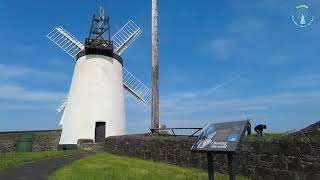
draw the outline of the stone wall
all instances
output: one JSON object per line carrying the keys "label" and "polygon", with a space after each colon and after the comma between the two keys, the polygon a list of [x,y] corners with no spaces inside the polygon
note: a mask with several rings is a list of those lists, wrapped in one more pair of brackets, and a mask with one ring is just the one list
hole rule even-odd
{"label": "stone wall", "polygon": [[[249,177],[254,180],[320,180],[320,121],[300,131],[281,138],[274,139],[252,138],[245,138],[240,146],[240,154],[235,157],[237,173]],[[81,149],[110,152],[114,154],[134,157],[162,162],[167,162],[183,166],[202,168],[206,169],[206,158],[205,154],[191,153],[190,148],[197,138],[188,137],[154,136],[145,134],[143,135],[133,135],[109,137],[104,143],[95,144],[88,141],[79,145]],[[214,162],[215,170],[225,173],[227,172],[227,159],[225,155],[214,155]]]}
{"label": "stone wall", "polygon": [[34,135],[34,139],[32,151],[44,151],[57,150],[60,138],[61,132],[60,130],[54,130],[52,131],[38,131],[33,133]]}
{"label": "stone wall", "polygon": [[[32,151],[42,151],[57,150],[58,144],[60,138],[61,130],[44,130],[42,131],[30,131],[28,132],[33,132],[33,144]],[[13,132],[0,132],[0,152],[15,152],[16,146],[19,141],[19,131],[15,131]]]}
{"label": "stone wall", "polygon": [[11,152],[15,151],[15,148],[17,143],[19,139],[19,134],[15,132],[16,133],[9,133],[3,132],[5,133],[0,133],[0,153],[3,152]]}
{"label": "stone wall", "polygon": [[[237,173],[243,175],[251,177],[251,179],[256,180],[320,180],[320,121],[300,131],[281,138],[274,139],[254,138],[245,138],[240,146],[240,154],[235,157],[236,166]],[[141,134],[139,135],[132,135],[109,137],[102,143],[96,144],[91,140],[79,140],[78,148],[93,151],[105,151],[115,154],[134,157],[161,162],[168,162],[182,166],[202,168],[206,169],[206,154],[194,153],[190,151],[192,144],[196,141],[195,137],[152,136],[149,134]],[[56,150],[61,132],[60,130],[50,130],[48,131],[32,131],[34,136],[33,151]],[[19,132],[0,132],[0,152],[13,152],[19,139]],[[215,170],[223,173],[227,173],[227,159],[225,155],[214,155],[214,162]]]}

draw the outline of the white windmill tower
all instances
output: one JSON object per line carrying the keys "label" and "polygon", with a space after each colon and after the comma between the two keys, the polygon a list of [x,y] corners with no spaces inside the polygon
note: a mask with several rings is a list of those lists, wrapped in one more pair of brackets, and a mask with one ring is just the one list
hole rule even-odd
{"label": "white windmill tower", "polygon": [[[96,142],[103,141],[107,136],[121,135],[125,133],[124,89],[128,91],[140,101],[145,104],[149,104],[151,97],[150,89],[146,86],[123,67],[123,61],[120,55],[124,52],[127,47],[142,33],[141,29],[131,20],[127,23],[115,34],[110,39],[110,18],[104,15],[104,11],[101,6],[99,19],[93,16],[89,37],[85,39],[85,45],[81,44],[78,40],[60,26],[56,28],[47,35],[48,38],[68,54],[76,60],[76,63],[68,97],[63,100],[61,104],[57,109],[58,112],[63,112],[60,123],[62,130],[59,146],[60,149],[75,149],[78,139],[92,139]],[[103,34],[108,32],[108,39],[103,39]]]}

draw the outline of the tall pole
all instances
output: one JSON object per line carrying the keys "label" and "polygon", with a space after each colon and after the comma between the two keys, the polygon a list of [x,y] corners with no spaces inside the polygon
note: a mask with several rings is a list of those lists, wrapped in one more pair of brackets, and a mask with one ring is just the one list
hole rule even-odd
{"label": "tall pole", "polygon": [[158,0],[152,0],[152,100],[151,119],[151,128],[159,128],[159,94],[158,75]]}

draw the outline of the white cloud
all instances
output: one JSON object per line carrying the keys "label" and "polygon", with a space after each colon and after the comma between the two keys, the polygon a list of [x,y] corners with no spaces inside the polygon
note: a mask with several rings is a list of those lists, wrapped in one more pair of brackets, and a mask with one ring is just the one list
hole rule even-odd
{"label": "white cloud", "polygon": [[[269,94],[251,95],[247,93],[246,96],[241,95],[229,88],[225,87],[242,76],[239,75],[229,80],[213,86],[201,89],[187,91],[175,92],[168,94],[161,95],[160,100],[160,121],[171,127],[190,127],[201,126],[209,122],[237,120],[243,119],[247,117],[257,119],[280,120],[276,118],[274,113],[277,113],[277,109],[293,109],[310,105],[314,106],[320,104],[320,91],[316,89],[298,89],[292,90],[292,88],[287,88],[290,82],[293,86],[296,83],[306,83],[300,87],[307,87],[312,85],[316,85],[320,77],[320,75],[314,73],[312,74],[302,74],[297,76],[293,76],[292,79],[285,79],[289,82],[282,81],[281,91],[275,92]],[[136,104],[129,105],[135,112],[135,117],[139,117],[140,119],[129,125],[131,126],[137,122],[141,122],[140,129],[144,129],[148,127],[150,123],[150,113],[148,113]],[[285,110],[284,110],[280,113],[291,113]]]}
{"label": "white cloud", "polygon": [[216,57],[221,60],[223,60],[227,59],[232,56],[237,48],[237,41],[236,39],[225,37],[227,38],[221,38],[215,39],[211,41],[207,44],[208,51]]}
{"label": "white cloud", "polygon": [[246,18],[242,19],[238,19],[237,21],[232,22],[224,27],[226,33],[213,38],[205,43],[205,49],[211,54],[219,60],[225,60],[231,57],[236,54],[238,54],[247,49],[250,42],[255,42],[260,40],[262,36],[261,36],[265,31],[267,29],[265,24],[262,20],[255,18]]}
{"label": "white cloud", "polygon": [[29,72],[33,70],[32,69],[24,67],[11,66],[0,64],[0,78],[3,79],[13,78],[19,76],[20,76]]}
{"label": "white cloud", "polygon": [[229,35],[233,35],[237,37],[240,36],[241,36],[248,39],[247,40],[253,39],[252,38],[253,35],[264,33],[267,29],[267,27],[265,23],[262,19],[254,18],[240,18],[233,22],[229,24],[228,24],[227,28],[226,28]]}
{"label": "white cloud", "polygon": [[165,124],[169,127],[203,127],[205,124],[215,122],[221,122],[230,121],[243,120],[247,118],[252,118],[250,119],[265,117],[268,115],[260,113],[259,114],[245,113],[238,113],[234,115],[222,115],[224,116],[218,115],[212,115],[211,117],[207,118],[193,119],[195,118],[173,118],[167,117],[161,118],[161,124]]}
{"label": "white cloud", "polygon": [[17,66],[0,64],[0,80],[14,80],[14,78],[25,77],[30,77],[30,79],[35,79],[40,78],[46,80],[46,81],[51,80],[57,80],[55,81],[61,80],[65,80],[67,79],[67,75],[63,73],[59,72],[42,71],[42,70],[35,69],[23,66]]}
{"label": "white cloud", "polygon": [[192,97],[188,96],[184,96],[184,94],[193,93],[191,92],[182,92],[180,97],[179,93],[175,93],[175,96],[163,96],[160,101],[161,114],[166,115],[179,115],[191,113],[218,112],[244,112],[249,113],[253,112],[255,113],[267,110],[275,106],[284,105],[293,105],[311,103],[320,103],[320,91],[311,91],[289,92],[276,93],[269,95],[262,96],[240,97],[234,97],[230,95],[228,96],[226,95],[222,97],[221,94],[213,95],[215,94],[207,95],[206,97],[206,89],[202,92],[204,96],[200,96],[200,92],[196,95]]}
{"label": "white cloud", "polygon": [[38,82],[41,84],[42,81],[46,82],[51,81],[66,80],[66,75],[62,73],[56,72],[48,72],[28,67],[23,66],[19,66],[9,65],[0,64],[0,100],[3,100],[0,104],[0,109],[18,109],[54,109],[56,104],[62,100],[66,93],[31,88],[27,88],[28,83],[24,83],[24,85],[17,84],[18,81],[32,80],[34,82]]}
{"label": "white cloud", "polygon": [[11,104],[4,103],[0,103],[0,109],[3,110],[34,110],[32,109],[41,110],[46,110],[55,111],[56,106],[57,106],[56,104],[52,104],[32,103],[9,103]]}
{"label": "white cloud", "polygon": [[296,87],[303,88],[314,87],[318,87],[320,86],[319,81],[320,83],[320,73],[312,72],[310,73],[305,73],[292,76],[291,78],[286,80],[284,83],[288,86],[298,88]]}
{"label": "white cloud", "polygon": [[[262,64],[271,65],[271,66],[287,64],[295,60],[296,60],[296,53],[291,51],[293,50],[289,48],[289,46],[278,48],[275,46],[270,46],[270,40],[277,38],[280,35],[275,32],[269,30],[271,26],[268,26],[267,22],[263,19],[255,18],[240,18],[236,20],[223,27],[225,30],[223,35],[215,35],[211,39],[204,41],[205,47],[201,47],[207,51],[205,52],[215,57],[214,60],[227,60],[240,61],[245,63]],[[279,44],[275,42],[274,44]]]}
{"label": "white cloud", "polygon": [[24,88],[24,87],[16,85],[0,85],[0,99],[12,100],[29,101],[37,101],[56,102],[62,100],[62,98],[67,94],[60,92],[55,92],[39,90],[29,90]]}
{"label": "white cloud", "polygon": [[[174,111],[179,110],[179,113],[189,113],[196,112],[203,108],[201,104],[206,102],[197,102],[195,101],[205,99],[208,101],[210,100],[206,98],[210,98],[213,96],[221,97],[222,96],[229,92],[228,90],[224,88],[226,86],[233,82],[241,77],[241,75],[239,74],[228,80],[210,87],[206,88],[202,90],[191,91],[177,92],[161,97],[160,96],[161,102],[160,100],[161,104],[160,104],[162,109],[174,109]],[[188,103],[192,103],[198,106],[194,107],[188,108],[182,108],[185,106],[177,106],[176,105],[181,102]],[[176,106],[176,107],[177,108],[172,108],[172,106]],[[167,113],[172,111],[166,111]]]}

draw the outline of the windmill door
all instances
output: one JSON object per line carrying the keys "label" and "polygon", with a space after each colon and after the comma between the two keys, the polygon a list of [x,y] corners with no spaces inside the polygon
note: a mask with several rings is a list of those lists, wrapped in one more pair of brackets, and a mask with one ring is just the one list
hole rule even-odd
{"label": "windmill door", "polygon": [[105,122],[96,122],[95,133],[95,142],[103,142],[105,139],[105,133],[106,127]]}

